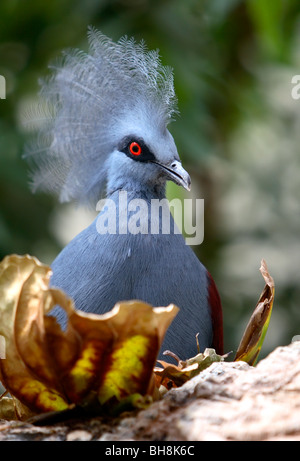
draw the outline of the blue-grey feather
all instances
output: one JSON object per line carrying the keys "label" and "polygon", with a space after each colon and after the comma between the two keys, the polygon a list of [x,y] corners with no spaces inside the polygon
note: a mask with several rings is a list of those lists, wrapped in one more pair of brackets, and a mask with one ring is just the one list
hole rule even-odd
{"label": "blue-grey feather", "polygon": [[[170,213],[171,233],[167,234],[160,234],[119,234],[117,225],[117,233],[100,235],[97,231],[97,219],[86,229],[73,239],[69,245],[63,250],[52,264],[53,273],[51,284],[62,289],[75,300],[76,308],[88,312],[101,314],[110,310],[119,301],[135,299],[143,300],[154,306],[166,306],[172,303],[176,304],[180,310],[167,334],[161,350],[169,349],[184,360],[197,354],[196,334],[200,333],[198,340],[201,351],[212,344],[211,312],[208,304],[207,279],[206,269],[198,260],[191,248],[187,246],[182,235],[172,232],[174,222]],[[116,205],[117,217],[119,214],[119,190],[109,197]],[[127,194],[128,202],[138,196],[144,199],[145,195],[135,191]],[[151,218],[151,204],[149,195],[147,202],[149,207],[149,227]],[[59,308],[54,312],[59,318]]]}

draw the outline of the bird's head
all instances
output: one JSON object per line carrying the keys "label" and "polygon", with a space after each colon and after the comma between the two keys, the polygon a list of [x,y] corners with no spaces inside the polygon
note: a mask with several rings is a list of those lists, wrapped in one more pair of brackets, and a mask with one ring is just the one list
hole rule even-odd
{"label": "bird's head", "polygon": [[34,187],[57,192],[61,201],[75,200],[79,202],[97,203],[105,187],[108,193],[118,189],[135,190],[154,188],[164,190],[166,181],[170,180],[188,190],[190,189],[190,177],[181,164],[173,138],[167,127],[177,109],[173,81],[172,69],[162,65],[157,51],[147,51],[144,43],[137,44],[133,39],[122,38],[116,43],[106,37],[94,29],[89,29],[89,53],[75,51],[66,53],[61,63],[52,67],[53,73],[47,81],[43,83],[41,93],[45,101],[48,117],[38,136],[39,144],[29,150],[29,154],[38,166],[33,178]]}
{"label": "bird's head", "polygon": [[141,188],[153,190],[164,190],[166,181],[170,180],[190,191],[191,181],[189,175],[182,165],[177,150],[173,137],[167,128],[151,118],[152,112],[147,110],[147,104],[135,109],[132,115],[125,116],[122,123],[118,124],[116,142],[112,152],[108,159],[108,176],[107,189],[108,193],[117,189],[132,190],[141,190]]}

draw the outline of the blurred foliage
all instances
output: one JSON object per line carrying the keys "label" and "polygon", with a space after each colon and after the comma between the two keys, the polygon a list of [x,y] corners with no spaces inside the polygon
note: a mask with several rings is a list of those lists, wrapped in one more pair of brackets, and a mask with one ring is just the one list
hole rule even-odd
{"label": "blurred foliage", "polygon": [[[27,136],[23,116],[24,110],[37,98],[39,78],[46,74],[48,63],[66,47],[86,48],[87,25],[92,24],[114,39],[126,34],[146,41],[149,48],[160,48],[163,63],[173,66],[181,116],[170,127],[184,164],[192,176],[194,196],[205,199],[205,241],[195,251],[216,279],[224,305],[225,337],[225,350],[235,350],[262,288],[258,269],[262,258],[266,260],[277,287],[273,313],[262,356],[278,345],[289,343],[294,335],[300,334],[300,242],[300,177],[299,170],[300,102],[291,98],[291,77],[300,73],[300,7],[298,0],[148,0],[53,0],[49,2],[34,0],[0,0],[0,74],[6,78],[7,98],[0,101],[0,257],[13,253],[31,253],[47,264],[54,258],[63,242],[67,228],[75,232],[68,208],[59,206],[53,198],[40,194],[32,195],[28,183],[27,165],[22,159],[22,150]],[[170,188],[170,194],[181,193],[178,189]]]}

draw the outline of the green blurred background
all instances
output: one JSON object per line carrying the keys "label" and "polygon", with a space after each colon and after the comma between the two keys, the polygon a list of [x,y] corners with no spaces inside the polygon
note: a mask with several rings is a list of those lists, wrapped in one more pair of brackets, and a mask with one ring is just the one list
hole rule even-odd
{"label": "green blurred background", "polygon": [[[181,116],[170,127],[184,165],[191,175],[194,197],[205,199],[205,239],[203,244],[193,248],[217,281],[224,307],[225,351],[236,350],[243,331],[263,288],[263,280],[259,272],[260,261],[264,257],[277,285],[274,308],[261,358],[279,345],[288,344],[295,335],[300,335],[300,241],[300,101],[292,98],[292,77],[300,73],[300,5],[298,0],[82,0],[54,0],[47,2],[36,0],[0,0],[0,74],[6,78],[7,98],[0,100],[0,259],[11,253],[36,255],[42,262],[51,263],[61,247],[91,219],[91,214],[60,204],[49,196],[31,193],[28,183],[27,165],[22,159],[24,144],[28,136],[24,114],[29,106],[37,102],[38,79],[47,74],[47,66],[65,47],[87,48],[86,34],[88,25],[93,25],[115,40],[126,34],[146,41],[149,48],[159,48],[164,63],[173,66]],[[179,188],[170,186],[169,196],[183,196]]]}

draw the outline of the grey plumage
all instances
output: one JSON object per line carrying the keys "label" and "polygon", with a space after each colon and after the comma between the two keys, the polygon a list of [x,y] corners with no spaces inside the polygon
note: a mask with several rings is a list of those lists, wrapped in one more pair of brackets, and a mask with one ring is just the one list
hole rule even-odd
{"label": "grey plumage", "polygon": [[[152,217],[150,212],[151,199],[164,199],[166,181],[171,180],[189,190],[190,184],[189,174],[182,168],[173,138],[166,127],[177,110],[172,71],[162,65],[157,52],[147,51],[144,44],[136,44],[133,39],[124,38],[115,43],[93,29],[89,29],[90,53],[75,51],[66,53],[62,62],[52,67],[54,73],[42,87],[41,93],[46,103],[46,121],[39,134],[37,144],[26,152],[38,167],[33,176],[33,187],[57,193],[60,200],[95,204],[103,195],[115,203],[118,215],[120,193],[126,191],[128,200],[143,199],[149,210],[148,218],[143,223],[149,230],[144,233],[120,233],[118,225],[116,233],[98,234],[97,221],[105,212],[105,206],[95,221],[67,245],[52,264],[53,275],[50,283],[65,290],[75,301],[76,307],[85,311],[100,313],[110,310],[118,300],[141,299],[155,306],[163,306],[172,303],[179,305],[180,312],[169,329],[163,347],[171,350],[184,359],[197,353],[195,336],[199,332],[200,349],[213,345],[215,330],[220,331],[221,319],[220,306],[210,306],[213,283],[207,271],[174,228],[173,219],[168,209],[167,216],[171,223],[171,233],[163,234],[161,217],[158,224],[159,231],[156,235],[149,231]],[[128,210],[125,222],[127,227],[133,213]]]}
{"label": "grey plumage", "polygon": [[[144,43],[136,44],[134,40],[123,37],[117,44],[91,27],[88,34],[90,47],[89,54],[74,49],[63,53],[63,58],[50,66],[53,72],[50,78],[42,82],[41,95],[43,102],[40,111],[45,113],[43,126],[36,141],[29,146],[25,155],[37,166],[32,177],[33,190],[39,189],[57,193],[61,202],[74,200],[80,203],[95,205],[104,189],[106,181],[109,155],[121,138],[140,125],[140,132],[144,126],[153,125],[160,131],[164,131],[166,126],[176,111],[176,100],[171,69],[161,65],[157,51],[147,52]],[[155,121],[151,120],[155,114]]]}

